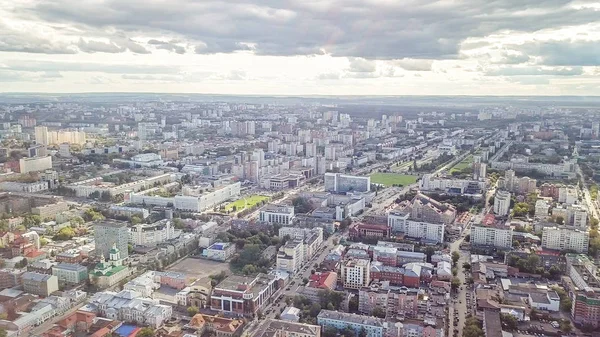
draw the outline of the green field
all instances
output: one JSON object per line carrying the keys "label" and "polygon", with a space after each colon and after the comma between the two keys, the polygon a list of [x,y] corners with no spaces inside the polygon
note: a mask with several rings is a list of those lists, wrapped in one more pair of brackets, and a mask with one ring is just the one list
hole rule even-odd
{"label": "green field", "polygon": [[399,174],[393,173],[374,173],[370,175],[371,179],[371,183],[376,184],[381,184],[387,187],[394,185],[401,185],[405,186],[407,185],[414,184],[417,180],[417,176]]}
{"label": "green field", "polygon": [[257,195],[253,195],[248,197],[247,197],[237,200],[234,202],[232,202],[225,206],[225,210],[227,211],[232,210],[234,206],[236,207],[236,211],[240,211],[246,208],[249,208],[259,203],[264,200],[268,200],[271,198],[267,196]]}
{"label": "green field", "polygon": [[457,171],[460,171],[466,168],[471,166],[473,162],[473,156],[471,155],[472,156],[468,156],[460,162],[451,168],[450,173]]}

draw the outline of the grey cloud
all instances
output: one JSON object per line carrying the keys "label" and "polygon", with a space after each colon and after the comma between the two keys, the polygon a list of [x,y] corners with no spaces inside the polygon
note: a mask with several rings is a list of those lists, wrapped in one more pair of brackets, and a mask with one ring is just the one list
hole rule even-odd
{"label": "grey cloud", "polygon": [[583,67],[557,67],[553,68],[531,67],[500,67],[500,68],[487,71],[485,74],[487,76],[574,76],[583,74]]}
{"label": "grey cloud", "polygon": [[126,50],[125,49],[116,45],[112,42],[107,43],[99,41],[90,40],[86,42],[83,38],[80,38],[77,45],[79,49],[83,52],[92,53],[98,52],[107,53],[120,53]]}
{"label": "grey cloud", "polygon": [[31,33],[14,30],[0,21],[0,51],[11,52],[37,53],[46,54],[74,54],[78,51],[64,43],[54,42],[41,37],[36,36]]}
{"label": "grey cloud", "polygon": [[247,45],[239,42],[227,41],[213,41],[208,43],[204,42],[199,43],[195,48],[195,54],[206,54],[225,53],[229,53],[237,51],[245,51],[253,50]]}
{"label": "grey cloud", "polygon": [[359,73],[371,73],[376,71],[377,70],[376,63],[373,61],[367,60],[362,58],[358,58],[353,57],[349,58],[350,64],[348,71],[350,72]]}
{"label": "grey cloud", "polygon": [[514,0],[494,1],[484,0],[434,1],[386,1],[379,4],[364,0],[322,0],[317,3],[295,0],[245,0],[214,2],[208,1],[172,0],[167,3],[142,0],[117,1],[111,0],[91,2],[67,0],[46,0],[30,7],[26,10],[44,20],[55,23],[73,23],[99,28],[112,27],[128,32],[163,32],[182,36],[196,46],[196,53],[228,53],[240,50],[251,50],[260,55],[310,55],[326,53],[336,56],[375,59],[445,59],[458,57],[461,43],[470,37],[479,38],[501,31],[533,32],[542,29],[584,24],[597,21],[599,12],[588,9],[579,10],[568,5],[571,0]]}
{"label": "grey cloud", "polygon": [[33,72],[97,72],[119,74],[177,74],[180,70],[178,67],[168,66],[145,66],[125,64],[106,64],[94,63],[72,62],[29,61],[11,60],[3,62],[10,70]]}
{"label": "grey cloud", "polygon": [[176,43],[164,41],[153,39],[152,39],[148,41],[148,44],[155,45],[157,49],[161,49],[170,51],[175,52],[179,54],[184,54],[186,53],[186,49],[182,46],[176,44]]}
{"label": "grey cloud", "polygon": [[140,54],[150,54],[150,51],[137,42],[129,38],[123,37],[117,37],[111,40],[111,41],[122,47],[127,49],[133,53]]}
{"label": "grey cloud", "polygon": [[519,64],[528,62],[530,59],[529,55],[523,54],[512,54],[504,53],[502,59],[494,63],[501,64]]}
{"label": "grey cloud", "polygon": [[405,58],[400,60],[394,60],[393,63],[394,65],[409,71],[432,71],[433,60],[421,59],[413,59]]}
{"label": "grey cloud", "polygon": [[[521,45],[513,45],[508,47],[531,55],[536,55],[542,58],[541,64],[553,66],[600,66],[600,41],[583,41],[561,40],[554,40],[550,41],[539,41],[528,43]],[[600,13],[597,15],[600,17]]]}

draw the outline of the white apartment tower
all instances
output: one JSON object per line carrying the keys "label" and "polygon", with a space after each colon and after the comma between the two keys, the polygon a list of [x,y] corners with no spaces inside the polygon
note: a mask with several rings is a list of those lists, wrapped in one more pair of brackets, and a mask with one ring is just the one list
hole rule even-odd
{"label": "white apartment tower", "polygon": [[496,215],[502,216],[506,216],[509,214],[511,198],[511,193],[506,191],[497,191],[495,197],[493,210]]}

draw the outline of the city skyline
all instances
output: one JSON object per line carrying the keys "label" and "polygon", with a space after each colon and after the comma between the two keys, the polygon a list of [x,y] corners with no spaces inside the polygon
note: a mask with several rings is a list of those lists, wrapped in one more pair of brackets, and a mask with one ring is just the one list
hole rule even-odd
{"label": "city skyline", "polygon": [[98,1],[82,3],[66,0],[13,2],[0,9],[0,92],[149,92],[248,95],[597,95],[600,91],[600,24],[597,20],[600,4],[588,1],[514,2],[506,0],[490,3],[483,1],[417,1],[401,2],[382,0],[354,1],[248,1],[195,3],[191,1]]}

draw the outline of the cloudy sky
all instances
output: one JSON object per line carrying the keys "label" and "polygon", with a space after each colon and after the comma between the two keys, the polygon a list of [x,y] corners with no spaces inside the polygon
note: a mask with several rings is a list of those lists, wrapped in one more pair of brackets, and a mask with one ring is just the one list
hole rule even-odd
{"label": "cloudy sky", "polygon": [[235,94],[332,95],[416,95],[420,94],[459,95],[600,95],[600,1],[532,0],[225,0],[0,0],[0,92],[184,92]]}

